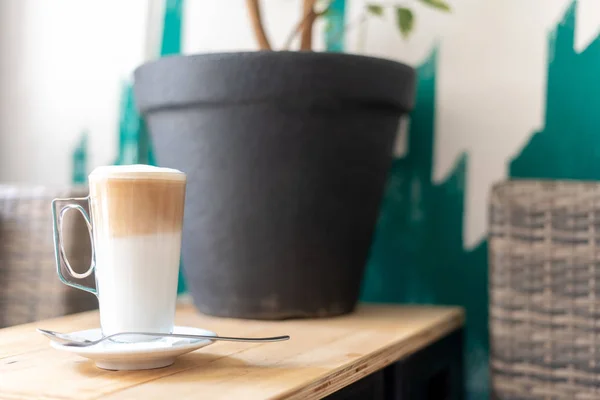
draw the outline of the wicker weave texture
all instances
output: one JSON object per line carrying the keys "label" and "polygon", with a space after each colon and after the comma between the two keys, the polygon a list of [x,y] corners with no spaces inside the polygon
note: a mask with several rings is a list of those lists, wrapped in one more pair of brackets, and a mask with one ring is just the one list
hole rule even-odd
{"label": "wicker weave texture", "polygon": [[489,258],[491,361],[492,387],[494,399],[600,399],[600,223],[600,183],[565,181],[511,181],[495,186],[492,191],[490,214]]}
{"label": "wicker weave texture", "polygon": [[[87,188],[50,189],[41,187],[23,187],[0,185],[0,328],[97,308],[97,300],[93,295],[67,286],[61,283],[56,273],[51,212],[51,201],[55,198],[83,197],[87,195]],[[90,260],[90,244],[86,226],[81,216],[76,213],[70,213],[65,218],[64,232],[65,238],[65,249],[69,259],[76,270],[81,271],[86,270]],[[84,279],[85,284],[94,286],[94,281],[92,277]]]}

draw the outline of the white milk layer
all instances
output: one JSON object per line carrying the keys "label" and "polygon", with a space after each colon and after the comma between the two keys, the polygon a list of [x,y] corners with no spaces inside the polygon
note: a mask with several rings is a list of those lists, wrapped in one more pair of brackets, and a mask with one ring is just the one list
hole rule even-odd
{"label": "white milk layer", "polygon": [[130,332],[134,331],[170,333],[174,326],[181,241],[181,232],[123,237],[110,237],[102,235],[95,236],[96,275],[102,330],[105,335],[126,331]]}

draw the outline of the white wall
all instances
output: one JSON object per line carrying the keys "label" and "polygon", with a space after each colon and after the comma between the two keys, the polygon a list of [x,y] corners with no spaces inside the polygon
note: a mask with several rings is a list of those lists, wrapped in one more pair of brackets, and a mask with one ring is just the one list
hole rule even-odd
{"label": "white wall", "polygon": [[51,0],[0,0],[0,7],[0,123],[0,181],[53,184],[65,184],[71,180],[71,152],[82,130],[89,129],[92,152],[91,161],[94,165],[111,161],[115,154],[117,117],[121,80],[127,77],[127,73],[142,60],[144,51],[144,36],[147,2],[143,0]]}
{"label": "white wall", "polygon": [[[533,131],[539,128],[543,120],[548,35],[571,0],[449,0],[455,11],[448,16],[420,6],[413,0],[417,17],[416,32],[408,42],[398,36],[391,13],[350,30],[347,39],[349,51],[390,58],[416,65],[429,53],[435,42],[440,43],[436,122],[435,179],[440,180],[446,175],[460,152],[469,151],[468,191],[465,238],[469,246],[477,243],[484,235],[487,194],[491,183],[506,176],[506,160],[518,152]],[[115,157],[119,83],[144,57],[147,2],[143,0],[0,0],[0,181],[34,182],[58,184],[70,181],[70,155],[81,129],[90,129],[93,166],[109,162]],[[256,48],[247,18],[244,0],[188,0],[185,6],[184,52],[252,50]],[[264,0],[268,31],[278,49],[300,14],[300,0]],[[600,2],[596,0],[578,0],[577,48],[582,49],[597,34],[600,27]],[[348,22],[356,21],[365,0],[348,0]]]}

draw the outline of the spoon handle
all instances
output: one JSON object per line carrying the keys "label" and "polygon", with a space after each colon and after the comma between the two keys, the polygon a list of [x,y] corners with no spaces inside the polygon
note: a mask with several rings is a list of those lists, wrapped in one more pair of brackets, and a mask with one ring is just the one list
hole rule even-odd
{"label": "spoon handle", "polygon": [[142,335],[156,337],[169,337],[193,339],[206,339],[218,341],[247,342],[261,343],[272,342],[285,341],[290,339],[290,336],[286,335],[282,336],[268,337],[256,338],[232,337],[209,335],[185,334],[176,333],[166,334],[159,333],[139,332],[122,332],[103,337],[102,340],[124,335]]}

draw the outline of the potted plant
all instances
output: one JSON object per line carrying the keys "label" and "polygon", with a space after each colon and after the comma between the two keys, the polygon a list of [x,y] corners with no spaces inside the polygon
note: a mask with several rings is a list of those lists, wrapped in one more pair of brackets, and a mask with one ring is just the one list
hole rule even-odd
{"label": "potted plant", "polygon": [[[180,169],[188,174],[183,246],[183,261],[187,283],[195,304],[201,312],[220,316],[269,319],[330,316],[351,312],[355,307],[392,155],[392,151],[400,117],[412,110],[415,87],[415,71],[409,66],[388,60],[357,55],[311,52],[314,21],[330,12],[328,2],[318,8],[316,0],[303,0],[304,13],[292,30],[288,44],[300,36],[300,51],[273,51],[262,21],[259,0],[247,0],[247,6],[260,51],[250,52],[170,56],[143,65],[135,71],[135,92],[137,104],[148,125],[159,164]],[[413,25],[413,13],[406,7],[393,7],[401,34],[408,35]],[[381,16],[385,7],[371,4],[365,9],[365,15]],[[448,9],[442,0],[418,0],[441,9]]]}

